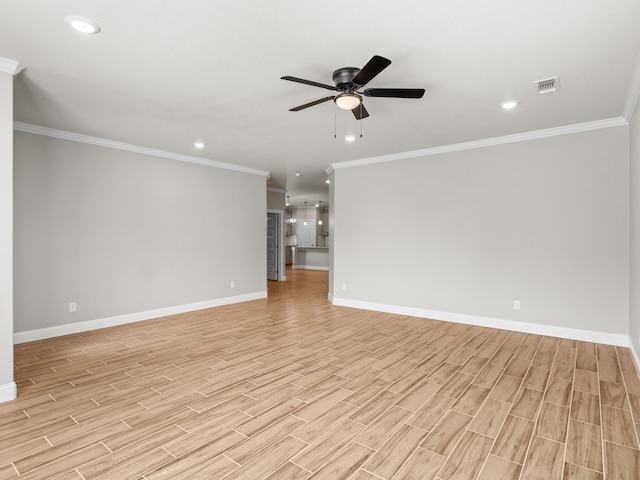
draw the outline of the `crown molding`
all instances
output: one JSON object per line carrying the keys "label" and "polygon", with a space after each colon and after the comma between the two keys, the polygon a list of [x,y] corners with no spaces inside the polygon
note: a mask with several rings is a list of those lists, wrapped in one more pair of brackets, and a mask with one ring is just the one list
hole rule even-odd
{"label": "crown molding", "polygon": [[268,192],[283,193],[283,194],[286,193],[286,190],[279,188],[271,187],[267,187],[267,190]]}
{"label": "crown molding", "polygon": [[639,51],[636,59],[635,66],[630,87],[629,88],[627,99],[623,115],[623,117],[628,123],[632,117],[640,97],[640,51]]}
{"label": "crown molding", "polygon": [[87,144],[162,158],[197,164],[212,167],[252,174],[269,178],[271,172],[252,168],[186,155],[155,149],[140,146],[101,138],[64,131],[20,122],[14,122],[14,130]]}
{"label": "crown molding", "polygon": [[8,73],[12,75],[15,75],[21,72],[25,67],[21,65],[16,61],[2,57],[0,57],[0,72]]}
{"label": "crown molding", "polygon": [[522,133],[442,146],[375,157],[360,159],[332,164],[329,168],[334,170],[373,164],[414,158],[486,147],[563,135],[583,132],[593,130],[627,125],[628,123],[622,116],[608,119],[589,122]]}

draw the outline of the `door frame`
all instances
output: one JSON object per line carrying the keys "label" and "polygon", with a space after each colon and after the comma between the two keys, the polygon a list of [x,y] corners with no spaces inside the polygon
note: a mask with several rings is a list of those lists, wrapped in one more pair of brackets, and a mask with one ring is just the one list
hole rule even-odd
{"label": "door frame", "polygon": [[[277,222],[277,226],[276,230],[278,250],[278,271],[277,280],[282,281],[286,280],[285,262],[284,231],[284,225],[283,221],[284,215],[284,210],[274,209],[267,209],[267,213],[276,214]],[[265,231],[265,237],[266,235],[266,229]]]}

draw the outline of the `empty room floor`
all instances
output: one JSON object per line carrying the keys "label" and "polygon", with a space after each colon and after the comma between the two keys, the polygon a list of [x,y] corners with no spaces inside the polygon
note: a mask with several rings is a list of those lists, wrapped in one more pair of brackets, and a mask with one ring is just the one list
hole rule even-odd
{"label": "empty room floor", "polygon": [[629,350],[624,348],[332,306],[327,301],[327,272],[292,270],[286,282],[269,282],[269,298],[19,345],[14,349],[19,398],[0,405],[0,479],[245,479],[250,480],[327,479],[380,480],[639,479],[640,385]]}

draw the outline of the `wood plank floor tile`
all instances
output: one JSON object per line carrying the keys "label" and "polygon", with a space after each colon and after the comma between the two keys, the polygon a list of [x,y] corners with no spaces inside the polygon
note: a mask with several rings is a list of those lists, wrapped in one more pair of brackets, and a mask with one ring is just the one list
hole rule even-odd
{"label": "wood plank floor tile", "polygon": [[551,440],[562,443],[566,441],[567,428],[569,413],[569,408],[560,405],[547,402],[543,402],[541,409],[539,418],[536,425],[535,435]]}
{"label": "wood plank floor tile", "polygon": [[0,465],[5,465],[14,462],[20,461],[30,456],[37,455],[41,452],[50,449],[51,445],[45,437],[39,437],[30,441],[19,443],[12,447],[6,449],[0,452]]}
{"label": "wood plank floor tile", "polygon": [[475,432],[488,436],[492,438],[496,438],[506,418],[511,407],[511,404],[491,399],[488,399],[481,408],[468,428]]}
{"label": "wood plank floor tile", "polygon": [[14,350],[18,399],[0,405],[0,478],[81,480],[95,477],[140,480],[229,479],[276,480],[320,478],[334,480],[468,480],[554,478],[589,480],[637,479],[640,423],[640,384],[630,349],[592,343],[334,306],[327,302],[327,272],[287,270],[287,282],[269,282],[269,298],[17,345]]}
{"label": "wood plank floor tile", "polygon": [[392,384],[390,381],[380,378],[376,378],[360,388],[350,395],[345,398],[343,402],[358,406],[361,406],[370,401],[374,397],[379,394]]}
{"label": "wood plank floor tile", "polygon": [[563,474],[563,480],[603,480],[603,475],[602,473],[591,470],[565,462]]}
{"label": "wood plank floor tile", "polygon": [[18,473],[11,464],[7,464],[5,465],[0,465],[0,478],[7,480],[11,480],[15,478],[18,478]]}
{"label": "wood plank floor tile", "polygon": [[576,368],[579,369],[595,372],[597,372],[597,361],[595,355],[581,354],[583,355],[578,355],[576,363]]}
{"label": "wood plank floor tile", "polygon": [[310,480],[327,480],[346,479],[350,478],[371,455],[373,451],[365,447],[354,442],[351,442],[334,458],[309,477]]}
{"label": "wood plank floor tile", "polygon": [[305,447],[305,443],[291,437],[290,436],[272,446],[262,454],[225,477],[225,480],[234,480],[261,479],[275,471],[283,464],[288,462],[290,458]]}
{"label": "wood plank floor tile", "polygon": [[503,374],[494,387],[489,397],[493,399],[509,403],[513,401],[519,389],[523,379],[518,377],[508,376]]}
{"label": "wood plank floor tile", "polygon": [[444,415],[455,402],[455,399],[435,394],[407,421],[408,424],[429,431],[441,420]]}
{"label": "wood plank floor tile", "polygon": [[291,435],[307,443],[311,443],[315,439],[319,437],[326,432],[332,429],[345,418],[355,411],[356,407],[352,405],[342,402],[341,401],[308,423],[296,429]]}
{"label": "wood plank floor tile", "polygon": [[555,403],[560,405],[569,406],[572,389],[572,382],[563,380],[558,378],[552,378],[549,383],[544,397],[544,401]]}
{"label": "wood plank floor tile", "polygon": [[525,387],[543,391],[545,390],[550,373],[550,370],[532,367],[528,371],[522,385]]}
{"label": "wood plank floor tile", "polygon": [[562,480],[563,470],[564,444],[559,443],[554,441],[534,436],[531,443],[521,476],[521,480]]}
{"label": "wood plank floor tile", "polygon": [[327,434],[302,449],[296,456],[292,457],[291,462],[311,472],[318,470],[321,466],[336,454],[364,429],[363,425],[352,420],[346,419]]}
{"label": "wood plank floor tile", "polygon": [[253,435],[284,418],[288,415],[298,410],[304,403],[299,400],[294,398],[290,398],[276,406],[258,415],[238,426],[234,429],[249,438]]}
{"label": "wood plank floor tile", "polygon": [[481,407],[488,396],[491,390],[487,388],[471,384],[458,399],[451,408],[453,410],[466,415],[474,416]]}
{"label": "wood plank floor tile", "polygon": [[294,464],[290,462],[288,462],[268,476],[263,479],[266,480],[300,480],[308,478],[309,472]]}
{"label": "wood plank floor tile", "polygon": [[355,438],[356,442],[375,450],[379,449],[389,437],[392,434],[403,425],[405,421],[413,412],[400,407],[393,406],[385,412]]}
{"label": "wood plank floor tile", "polygon": [[345,390],[341,388],[334,388],[334,389],[321,396],[309,403],[295,410],[295,416],[309,422],[343,400],[351,394],[350,390]]}
{"label": "wood plank floor tile", "polygon": [[476,477],[480,472],[493,443],[493,439],[467,430],[453,452],[449,457],[439,474],[439,478],[446,480],[465,480]]}
{"label": "wood plank floor tile", "polygon": [[471,417],[451,410],[443,419],[427,436],[420,446],[422,448],[430,451],[442,456],[448,457],[465,431],[472,419]]}
{"label": "wood plank floor tile", "polygon": [[618,364],[604,362],[599,360],[598,363],[598,373],[600,380],[603,380],[615,383],[623,383],[623,379],[621,370]]}
{"label": "wood plank floor tile", "polygon": [[[234,431],[228,431],[220,434],[226,436],[227,448],[215,454],[223,453],[238,464],[245,464],[260,454],[272,445],[281,441],[306,422],[291,416],[285,416],[285,417],[256,434],[248,438],[244,437],[238,441],[235,441],[240,434]],[[184,446],[181,451],[168,445],[167,451],[177,456],[184,455],[185,451]],[[206,434],[209,429],[202,429],[201,431]],[[182,441],[187,441],[186,436]]]}
{"label": "wood plank floor tile", "polygon": [[525,388],[522,388],[518,393],[513,403],[513,406],[510,411],[510,415],[518,416],[536,421],[544,393],[542,391]]}
{"label": "wood plank floor tile", "polygon": [[523,464],[529,443],[534,431],[535,423],[520,417],[508,415],[493,446],[491,453],[516,463]]}
{"label": "wood plank floor tile", "polygon": [[349,418],[364,425],[369,425],[395,403],[402,397],[398,394],[387,391],[385,391],[380,394],[354,412]]}
{"label": "wood plank floor tile", "polygon": [[397,403],[398,406],[415,412],[427,401],[435,394],[440,387],[440,385],[428,383],[429,382],[422,382],[401,398]]}
{"label": "wood plank floor tile", "polygon": [[629,409],[626,392],[625,385],[604,381],[602,380],[599,382],[600,386],[601,404],[604,405],[616,408]]}
{"label": "wood plank floor tile", "polygon": [[568,362],[562,362],[557,360],[553,362],[553,366],[551,369],[551,377],[556,378],[561,378],[562,380],[573,381],[573,377],[575,373],[575,364]]}
{"label": "wood plank floor tile", "polygon": [[437,473],[445,462],[446,458],[421,448],[417,448],[393,478],[393,480],[423,480],[435,478]]}
{"label": "wood plank floor tile", "polygon": [[602,421],[603,439],[606,441],[620,444],[629,447],[637,449],[639,446],[631,414],[629,411],[611,407],[602,406]]}
{"label": "wood plank floor tile", "polygon": [[520,378],[524,378],[527,372],[531,362],[527,360],[517,359],[519,358],[514,357],[505,369],[504,374]]}
{"label": "wood plank floor tile", "polygon": [[426,432],[420,429],[407,425],[403,425],[397,432],[393,434],[387,442],[376,452],[371,457],[363,466],[363,469],[380,477],[386,479],[391,479],[422,441],[425,438]]}
{"label": "wood plank floor tile", "polygon": [[569,423],[566,453],[566,461],[573,464],[592,470],[603,472],[603,464],[602,460],[603,456],[602,434],[601,427],[572,420]]}
{"label": "wood plank floor tile", "polygon": [[628,396],[630,407],[636,423],[640,423],[640,395],[629,394]]}
{"label": "wood plank floor tile", "polygon": [[638,478],[638,472],[640,472],[640,450],[630,448],[609,442],[605,442],[605,478],[609,480],[613,479],[618,480],[634,479]]}
{"label": "wood plank floor tile", "polygon": [[201,478],[212,479],[223,478],[240,467],[234,462],[223,455],[214,456],[204,447],[193,454],[188,456],[171,461],[163,465],[157,467],[149,473],[144,476],[144,480],[183,480]]}
{"label": "wood plank floor tile", "polygon": [[494,455],[489,455],[486,461],[478,480],[519,480],[522,468],[522,465],[515,463]]}
{"label": "wood plank floor tile", "polygon": [[574,391],[571,406],[571,419],[593,424],[596,425],[601,425],[600,412],[600,406],[599,397],[600,396],[579,391]]}
{"label": "wood plank floor tile", "polygon": [[573,388],[578,391],[598,395],[599,393],[598,375],[596,372],[592,372],[583,370],[576,370],[575,375],[574,384]]}
{"label": "wood plank floor tile", "polygon": [[29,471],[20,475],[19,479],[40,480],[44,478],[54,478],[59,474],[65,473],[77,466],[81,466],[90,462],[110,454],[109,450],[103,444],[94,444],[83,448],[79,449],[65,456],[59,457],[37,469]]}
{"label": "wood plank floor tile", "polygon": [[489,362],[476,376],[473,382],[474,384],[488,388],[492,388],[496,383],[501,376],[504,370],[504,366],[503,366]]}

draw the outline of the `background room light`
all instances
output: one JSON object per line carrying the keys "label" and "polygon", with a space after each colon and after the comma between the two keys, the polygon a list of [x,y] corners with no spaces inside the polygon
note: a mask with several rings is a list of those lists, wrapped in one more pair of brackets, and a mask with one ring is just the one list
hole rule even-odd
{"label": "background room light", "polygon": [[346,142],[352,142],[356,140],[356,137],[353,135],[348,135],[344,137]]}
{"label": "background room light", "polygon": [[502,108],[506,110],[511,110],[517,107],[518,103],[518,102],[514,100],[510,100],[510,101],[503,102],[501,105]]}
{"label": "background room light", "polygon": [[344,93],[335,97],[334,101],[339,108],[346,110],[352,110],[357,107],[361,104],[361,98],[359,95],[351,93]]}
{"label": "background room light", "polygon": [[80,32],[88,34],[92,34],[99,33],[101,29],[99,25],[95,22],[87,18],[75,15],[70,15],[65,18],[65,20],[71,27]]}
{"label": "background room light", "polygon": [[202,142],[194,142],[194,144],[193,144],[195,148],[201,149],[205,147],[205,144]]}

